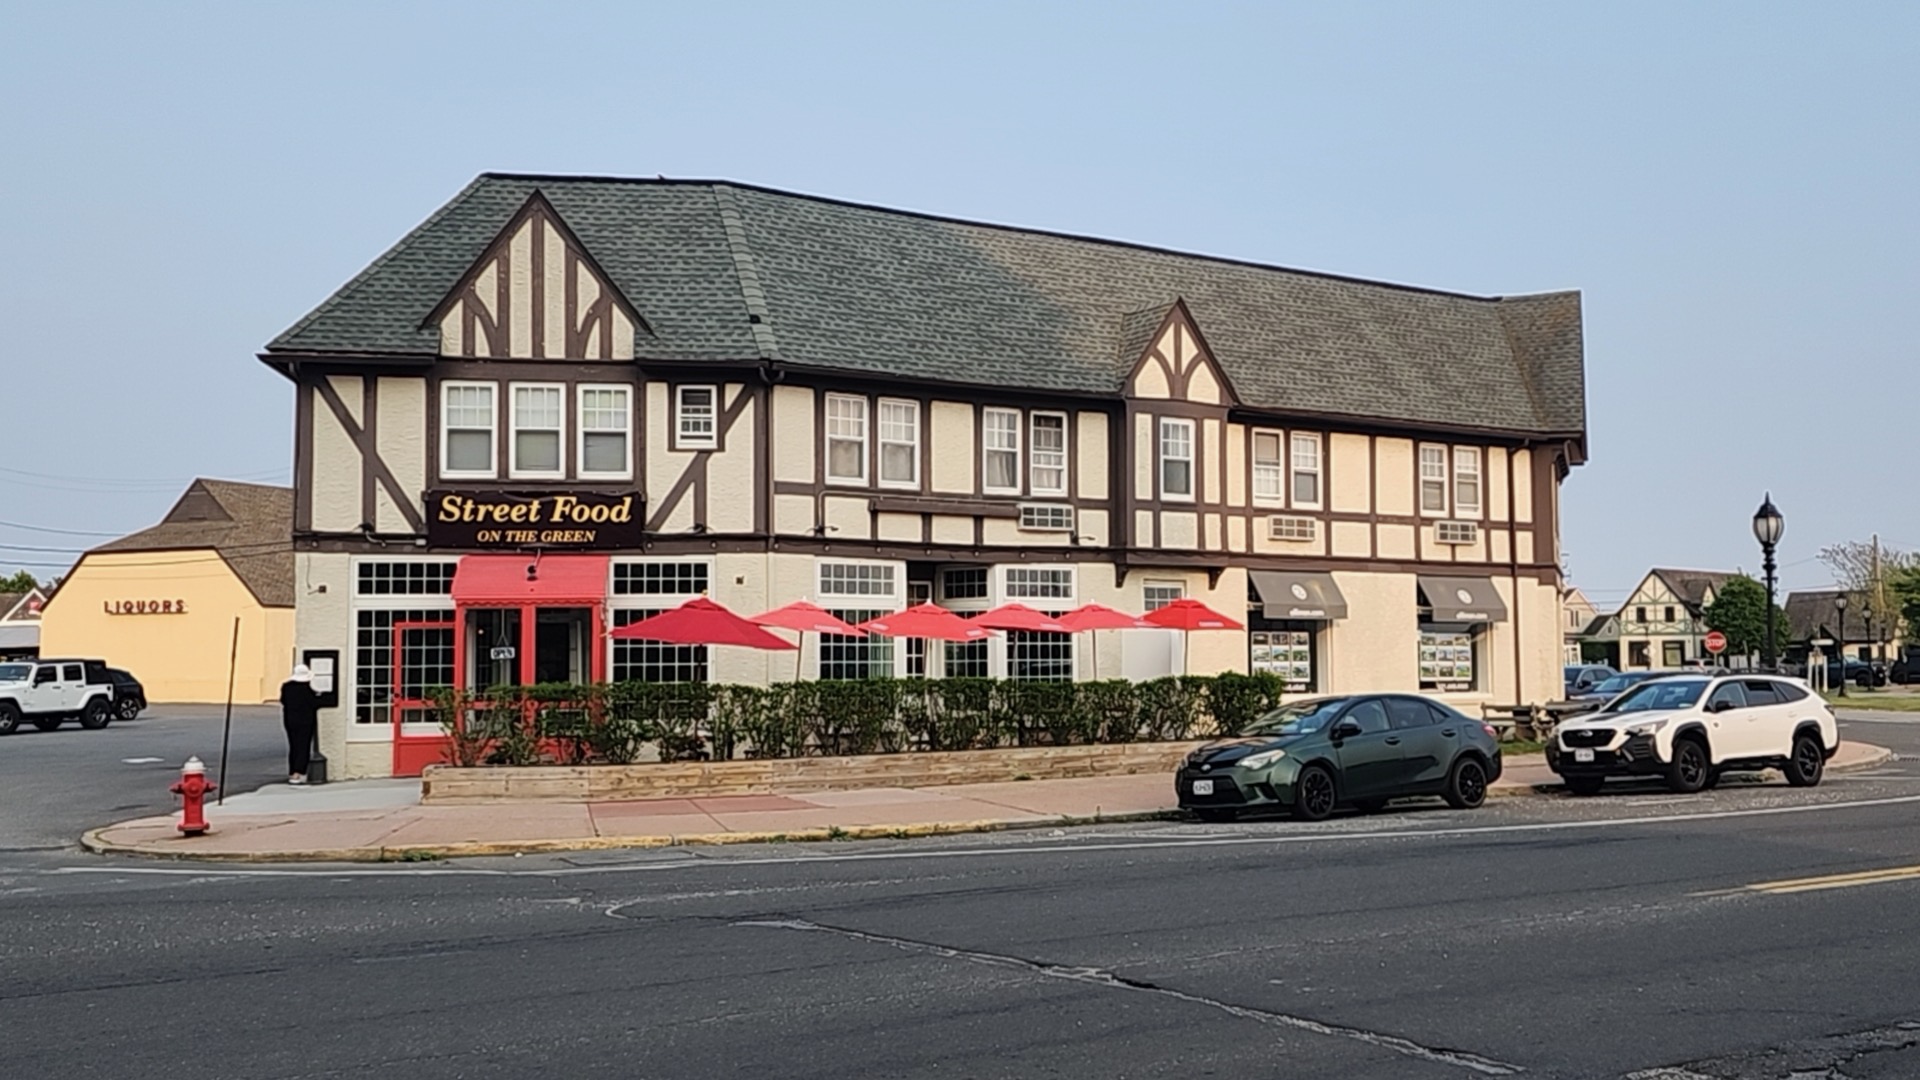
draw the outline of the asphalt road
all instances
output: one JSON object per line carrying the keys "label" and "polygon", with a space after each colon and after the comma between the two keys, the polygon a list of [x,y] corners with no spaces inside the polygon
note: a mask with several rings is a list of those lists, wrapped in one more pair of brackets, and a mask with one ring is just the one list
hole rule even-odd
{"label": "asphalt road", "polygon": [[[1804,889],[1755,884],[1920,865],[1920,762],[1904,760],[1807,790],[1733,785],[1681,800],[1644,785],[1593,799],[1513,799],[1469,815],[1421,806],[1325,823],[1157,824],[923,841],[726,848],[387,867],[192,867],[38,852],[0,853],[0,1076],[386,1077],[1479,1077],[1920,1077],[1919,870]],[[1897,723],[1849,724],[1849,733],[1920,756],[1920,715]]]}
{"label": "asphalt road", "polygon": [[[0,740],[0,851],[75,849],[82,831],[118,820],[169,812],[177,800],[168,790],[188,756],[199,755],[213,772],[218,769],[225,709],[218,705],[162,705],[152,707],[133,722],[117,721],[98,731],[83,730],[72,721],[49,733],[27,725]],[[277,707],[235,706],[226,789],[234,794],[285,778],[285,739]]]}

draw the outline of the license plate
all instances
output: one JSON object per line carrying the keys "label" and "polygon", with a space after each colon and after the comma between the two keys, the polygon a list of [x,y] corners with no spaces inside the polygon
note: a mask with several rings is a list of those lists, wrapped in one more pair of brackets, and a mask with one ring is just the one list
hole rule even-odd
{"label": "license plate", "polygon": [[1210,779],[1204,780],[1194,780],[1192,788],[1193,794],[1197,796],[1213,795],[1214,787],[1214,781]]}
{"label": "license plate", "polygon": [[1574,761],[1579,762],[1588,763],[1594,761],[1594,751],[1590,749],[1576,749],[1574,752]]}

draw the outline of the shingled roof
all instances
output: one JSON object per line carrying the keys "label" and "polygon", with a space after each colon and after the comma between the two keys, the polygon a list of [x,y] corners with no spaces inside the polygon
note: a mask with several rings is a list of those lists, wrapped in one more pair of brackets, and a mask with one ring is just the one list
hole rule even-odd
{"label": "shingled roof", "polygon": [[211,479],[196,479],[159,524],[91,549],[87,554],[212,550],[221,558],[264,607],[293,607],[295,602],[293,553],[292,549],[293,493],[290,488]]}
{"label": "shingled roof", "polygon": [[1730,572],[1664,568],[1655,568],[1650,572],[1662,578],[1673,593],[1696,615],[1700,614],[1709,601],[1709,593],[1717,594],[1729,579],[1738,575]]}
{"label": "shingled roof", "polygon": [[529,197],[541,193],[646,321],[636,332],[635,356],[657,361],[768,360],[795,367],[1021,389],[1111,396],[1120,393],[1145,314],[1183,300],[1244,404],[1260,409],[1583,439],[1586,428],[1580,296],[1574,291],[1515,297],[1475,297],[1100,240],[949,219],[715,181],[609,179],[485,173],[269,346],[266,359],[276,353],[432,357],[438,333],[425,319]]}

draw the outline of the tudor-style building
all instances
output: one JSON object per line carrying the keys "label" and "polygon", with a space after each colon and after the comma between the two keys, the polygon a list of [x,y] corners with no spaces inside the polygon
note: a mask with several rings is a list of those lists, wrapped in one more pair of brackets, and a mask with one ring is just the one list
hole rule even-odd
{"label": "tudor-style building", "polygon": [[414,772],[441,753],[425,698],[433,686],[627,678],[762,681],[793,677],[794,656],[610,641],[606,631],[702,592],[745,614],[805,597],[854,619],[926,599],[966,612],[1013,600],[1055,610],[1090,601],[1141,611],[1187,595],[1248,619],[1248,633],[1198,632],[1184,651],[1168,633],[1010,634],[959,646],[808,637],[797,667],[803,678],[966,673],[1034,678],[1147,677],[1177,669],[1279,671],[1298,690],[1425,689],[1467,706],[1558,697],[1562,651],[1557,491],[1586,448],[1579,294],[1481,298],[881,209],[727,183],[483,175],[261,354],[296,386],[297,652],[337,672],[338,701],[322,712],[322,743],[340,776]]}

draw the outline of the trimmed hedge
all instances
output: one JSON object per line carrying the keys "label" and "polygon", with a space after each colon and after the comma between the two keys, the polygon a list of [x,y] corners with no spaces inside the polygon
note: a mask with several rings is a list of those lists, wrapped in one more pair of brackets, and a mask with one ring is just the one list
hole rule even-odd
{"label": "trimmed hedge", "polygon": [[459,766],[603,763],[632,764],[653,748],[661,760],[722,760],[1186,740],[1226,734],[1279,703],[1283,683],[1274,675],[1225,673],[1214,676],[1177,676],[1146,681],[1046,682],[981,679],[889,679],[787,682],[766,686],[700,683],[551,684],[496,688],[479,697],[443,689],[436,697],[441,724],[450,737],[449,762]]}

